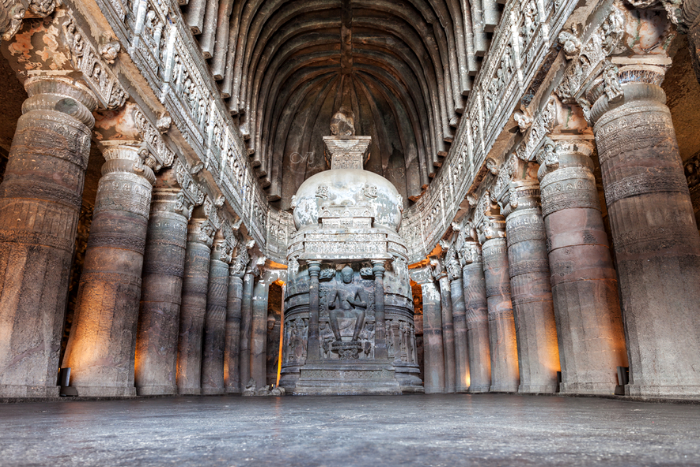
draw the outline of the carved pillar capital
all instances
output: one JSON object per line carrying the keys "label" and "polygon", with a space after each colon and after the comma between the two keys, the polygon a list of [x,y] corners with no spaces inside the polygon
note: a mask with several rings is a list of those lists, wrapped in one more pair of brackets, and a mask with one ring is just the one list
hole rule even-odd
{"label": "carved pillar capital", "polygon": [[465,266],[474,263],[482,263],[482,254],[481,245],[476,241],[468,241],[463,244],[462,248],[459,253],[460,258]]}
{"label": "carved pillar capital", "polygon": [[385,260],[372,260],[372,270],[375,277],[383,277],[384,274],[386,269],[385,268]]}
{"label": "carved pillar capital", "polygon": [[237,254],[235,259],[231,265],[230,270],[230,276],[242,278],[246,271],[250,258],[248,250],[254,247],[255,242],[251,240],[251,241],[244,243],[238,243],[238,249]]}
{"label": "carved pillar capital", "polygon": [[92,113],[97,107],[97,100],[93,92],[82,83],[73,79],[49,72],[43,72],[29,78],[23,83],[29,97],[22,106],[22,112],[25,114],[33,111],[56,112],[69,116],[77,120],[87,127],[92,129],[95,124],[95,119]]}

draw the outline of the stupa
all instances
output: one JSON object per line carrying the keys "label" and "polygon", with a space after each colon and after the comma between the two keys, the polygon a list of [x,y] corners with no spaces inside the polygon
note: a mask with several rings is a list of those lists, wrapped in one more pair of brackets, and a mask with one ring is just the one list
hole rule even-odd
{"label": "stupa", "polygon": [[403,211],[403,199],[391,182],[377,174],[363,170],[371,140],[370,136],[355,136],[352,112],[342,108],[331,120],[331,136],[323,137],[330,169],[312,176],[300,186],[292,202],[296,232],[287,249],[289,272],[285,298],[284,347],[280,385],[293,394],[394,394],[423,391],[417,359],[411,290],[407,266],[407,248],[398,233]]}

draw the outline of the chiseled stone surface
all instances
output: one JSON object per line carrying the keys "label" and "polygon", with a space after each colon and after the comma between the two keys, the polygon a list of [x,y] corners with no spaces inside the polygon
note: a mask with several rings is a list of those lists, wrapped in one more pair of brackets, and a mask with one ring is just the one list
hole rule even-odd
{"label": "chiseled stone surface", "polygon": [[455,341],[450,284],[449,280],[443,268],[442,261],[439,261],[434,268],[434,273],[438,282],[440,296],[441,314],[443,352],[445,367],[444,373],[445,375],[445,393],[454,393],[456,389],[456,372],[455,349]]}
{"label": "chiseled stone surface", "polygon": [[0,446],[4,466],[37,465],[101,466],[106,465],[157,466],[163,465],[198,466],[262,465],[283,463],[287,465],[368,465],[500,466],[507,465],[562,466],[698,465],[700,461],[700,405],[659,404],[592,398],[486,394],[482,395],[424,395],[404,396],[243,398],[237,397],[196,397],[90,402],[47,402],[0,406],[0,422],[4,428]]}
{"label": "chiseled stone surface", "polygon": [[[455,365],[456,381],[455,392],[467,392],[469,388],[470,376],[470,370],[468,353],[466,312],[461,268],[455,266],[454,270],[450,270],[450,287],[453,316],[455,343]],[[453,271],[455,275],[452,276]]]}
{"label": "chiseled stone surface", "polygon": [[239,361],[240,345],[241,310],[243,290],[243,279],[237,275],[232,264],[229,280],[227,302],[225,339],[224,354],[224,374],[226,389],[226,393],[241,393]]}
{"label": "chiseled stone surface", "polygon": [[441,393],[445,392],[445,375],[442,320],[440,298],[440,293],[434,283],[431,281],[422,284],[423,312],[424,362],[424,389],[427,394],[434,393]]}
{"label": "chiseled stone surface", "polygon": [[202,344],[206,312],[211,249],[215,230],[211,225],[209,218],[192,218],[188,227],[188,237],[183,281],[178,348],[177,379],[178,394],[199,394],[201,390]]}
{"label": "chiseled stone surface", "polygon": [[540,162],[539,176],[541,181],[542,208],[547,233],[552,289],[557,326],[562,376],[559,392],[581,394],[613,394],[617,382],[617,366],[628,367],[616,276],[611,257],[590,157],[594,148],[590,138],[558,135],[552,143],[547,145],[538,158]]}
{"label": "chiseled stone surface", "polygon": [[466,311],[467,336],[470,376],[469,392],[474,393],[488,392],[491,384],[491,361],[489,341],[489,332],[488,309],[481,246],[476,242],[466,242],[464,258],[466,263],[462,270],[463,276],[464,295]]}
{"label": "chiseled stone surface", "polygon": [[182,190],[175,185],[173,169],[159,175],[153,191],[143,270],[142,295],[137,334],[135,373],[135,384],[138,395],[173,394],[177,392],[176,382],[177,354],[181,299],[187,237],[187,206],[182,204]]}
{"label": "chiseled stone surface", "polygon": [[519,383],[517,347],[517,343],[510,291],[510,282],[508,276],[508,260],[506,238],[493,238],[486,240],[483,244],[483,263],[488,311],[490,351],[491,357],[491,383],[490,392],[517,392]]}
{"label": "chiseled stone surface", "polygon": [[700,241],[669,110],[665,104],[665,94],[658,85],[635,80],[649,81],[653,71],[648,76],[641,72],[627,74],[626,82],[621,87],[622,101],[611,105],[604,92],[595,103],[594,129],[599,152],[603,182],[616,255],[630,368],[630,384],[627,389],[630,395],[649,396],[697,396],[700,391],[700,372],[697,365],[700,352],[700,286]]}
{"label": "chiseled stone surface", "polygon": [[71,368],[71,383],[81,396],[131,396],[136,394],[134,386],[134,364],[137,326],[141,288],[141,277],[151,199],[151,191],[155,178],[150,167],[144,166],[137,145],[126,145],[119,141],[102,142],[105,160],[99,185],[85,260],[80,282],[77,306],[62,366]]}
{"label": "chiseled stone surface", "polygon": [[267,354],[266,350],[267,342],[267,329],[268,301],[269,283],[263,277],[256,281],[253,291],[252,304],[252,314],[250,340],[250,378],[254,379],[258,388],[266,386],[267,364]]}
{"label": "chiseled stone surface", "polygon": [[224,369],[224,359],[226,328],[226,322],[228,298],[229,266],[231,259],[231,253],[221,230],[215,237],[211,254],[206,313],[204,327],[202,365],[202,394],[223,394],[225,390]]}
{"label": "chiseled stone surface", "polygon": [[252,317],[253,311],[252,304],[255,276],[252,271],[247,270],[243,278],[243,286],[241,312],[240,338],[239,366],[241,390],[247,385],[251,375],[251,335]]}
{"label": "chiseled stone surface", "polygon": [[29,95],[18,122],[0,192],[0,269],[2,276],[0,283],[0,395],[14,397],[57,396],[56,381],[68,283],[85,175],[90,149],[91,129],[94,124],[92,113],[98,103],[87,87],[69,79],[38,76],[27,81],[25,87]]}
{"label": "chiseled stone surface", "polygon": [[[551,283],[546,242],[547,238],[540,208],[540,189],[536,177],[537,165],[533,163],[524,163],[512,156],[512,178],[509,189],[510,193],[509,207],[515,209],[506,216],[506,227],[508,250],[509,271],[517,339],[520,380],[519,393],[555,393],[557,386],[557,373],[560,369],[559,354],[551,288]],[[509,168],[503,168],[500,174],[504,174]]]}

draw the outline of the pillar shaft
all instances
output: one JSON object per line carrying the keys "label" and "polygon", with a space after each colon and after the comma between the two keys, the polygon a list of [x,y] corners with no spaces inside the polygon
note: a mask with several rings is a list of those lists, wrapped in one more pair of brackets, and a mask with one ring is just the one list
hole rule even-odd
{"label": "pillar shaft", "polygon": [[239,360],[241,320],[243,289],[243,282],[242,278],[236,275],[231,275],[229,278],[226,321],[225,354],[224,359],[225,365],[224,370],[226,389],[226,393],[241,393],[241,386]]}
{"label": "pillar shaft", "polygon": [[505,238],[494,238],[485,241],[483,245],[483,262],[488,312],[488,321],[491,361],[491,392],[517,392],[519,383],[517,345],[510,290],[507,249]]}
{"label": "pillar shaft", "polygon": [[202,343],[206,311],[212,239],[208,230],[208,219],[193,218],[188,227],[188,237],[185,262],[178,347],[177,386],[179,394],[201,394]]}
{"label": "pillar shaft", "polygon": [[141,295],[141,277],[150,208],[152,182],[156,181],[150,168],[143,166],[139,174],[133,171],[141,163],[137,145],[124,145],[120,142],[103,142],[105,162],[98,188],[93,218],[77,300],[75,315],[62,366],[71,368],[71,383],[81,396],[131,396],[136,394],[134,386],[134,360],[138,314]]}
{"label": "pillar shaft", "polygon": [[452,307],[455,347],[455,354],[456,392],[467,392],[470,384],[470,370],[468,354],[467,333],[466,312],[461,267],[457,272],[459,277],[451,279],[450,286]]}
{"label": "pillar shaft", "polygon": [[446,275],[442,275],[439,279],[439,283],[441,302],[441,313],[442,327],[443,351],[445,363],[445,392],[450,393],[454,393],[456,388],[455,342],[450,283]]}
{"label": "pillar shaft", "polygon": [[[626,79],[621,87],[623,94],[619,102],[611,105],[603,92],[591,110],[599,153],[603,183],[617,261],[630,371],[629,395],[641,396],[697,396],[700,392],[700,317],[698,307],[700,300],[700,240],[669,110],[665,103],[665,93],[658,85]],[[642,77],[649,82],[654,75],[654,68],[636,73],[626,72],[626,78]]]}
{"label": "pillar shaft", "polygon": [[18,121],[3,182],[0,186],[0,263],[3,278],[0,282],[0,397],[33,397],[58,396],[56,377],[72,256],[81,204],[84,179],[89,157],[91,134],[94,119],[91,113],[97,105],[96,99],[86,87],[66,78],[35,77],[24,83],[29,95],[23,106],[23,114]]}
{"label": "pillar shaft", "polygon": [[469,392],[474,393],[488,392],[491,384],[491,360],[489,342],[489,331],[488,312],[483,264],[481,256],[481,247],[476,243],[472,243],[469,249],[473,252],[468,264],[463,267],[463,285],[466,313],[466,318],[470,379]]}
{"label": "pillar shaft", "polygon": [[266,386],[267,382],[267,324],[269,283],[261,277],[257,282],[254,288],[252,306],[251,343],[251,376],[255,381],[258,388]]}
{"label": "pillar shaft", "polygon": [[[559,355],[551,288],[545,229],[539,205],[539,186],[536,181],[511,181],[511,204],[514,204],[513,196],[517,196],[517,208],[506,217],[506,226],[511,293],[516,329],[520,378],[519,393],[555,393],[557,388],[557,373],[560,368]],[[527,171],[527,164],[522,164]]]}
{"label": "pillar shaft", "polygon": [[[319,284],[320,262],[309,262],[308,270],[310,279],[309,292],[309,323],[307,345],[307,361],[316,361],[320,359],[319,324]],[[375,340],[379,331],[378,323],[375,327]],[[376,347],[375,349],[375,358],[376,356]]]}
{"label": "pillar shaft", "polygon": [[540,172],[543,215],[548,239],[552,289],[557,326],[562,376],[560,392],[582,394],[613,394],[617,383],[617,366],[627,366],[627,362],[616,275],[608,245],[590,156],[593,151],[592,141],[576,138],[560,136],[555,140],[557,161],[551,161],[551,169],[542,159]]}
{"label": "pillar shaft", "polygon": [[142,292],[137,335],[135,369],[135,384],[138,395],[152,395],[173,394],[177,393],[176,378],[178,338],[181,298],[186,246],[188,220],[178,203],[178,194],[182,192],[177,188],[155,186],[153,193],[144,259],[142,283]]}
{"label": "pillar shaft", "polygon": [[202,364],[202,394],[221,394],[225,393],[224,368],[224,360],[228,291],[230,254],[227,249],[227,243],[220,231],[214,241],[211,257],[204,332]]}
{"label": "pillar shaft", "polygon": [[[385,270],[383,262],[374,262],[373,267],[375,282],[375,359],[388,359],[388,351],[386,343],[385,318],[385,301],[383,279]],[[395,347],[397,354],[400,347]]]}
{"label": "pillar shaft", "polygon": [[240,342],[239,365],[241,388],[245,387],[248,383],[251,377],[251,336],[252,310],[252,301],[255,275],[249,271],[244,275],[243,282],[243,291],[241,309]]}
{"label": "pillar shaft", "polygon": [[440,298],[440,294],[434,283],[430,282],[421,285],[422,289],[423,309],[424,381],[424,389],[426,394],[435,393],[445,393],[445,385],[444,381],[445,375],[444,355],[443,342],[442,316]]}

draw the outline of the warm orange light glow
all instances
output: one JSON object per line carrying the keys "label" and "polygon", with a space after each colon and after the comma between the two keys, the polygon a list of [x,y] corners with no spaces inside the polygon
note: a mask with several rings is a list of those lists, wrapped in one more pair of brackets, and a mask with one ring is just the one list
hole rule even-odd
{"label": "warm orange light glow", "polygon": [[278,281],[282,287],[282,297],[280,315],[280,341],[278,359],[278,363],[276,383],[276,387],[279,386],[279,383],[281,375],[281,370],[283,354],[284,338],[284,312],[285,304],[284,300],[286,287],[284,282]]}

